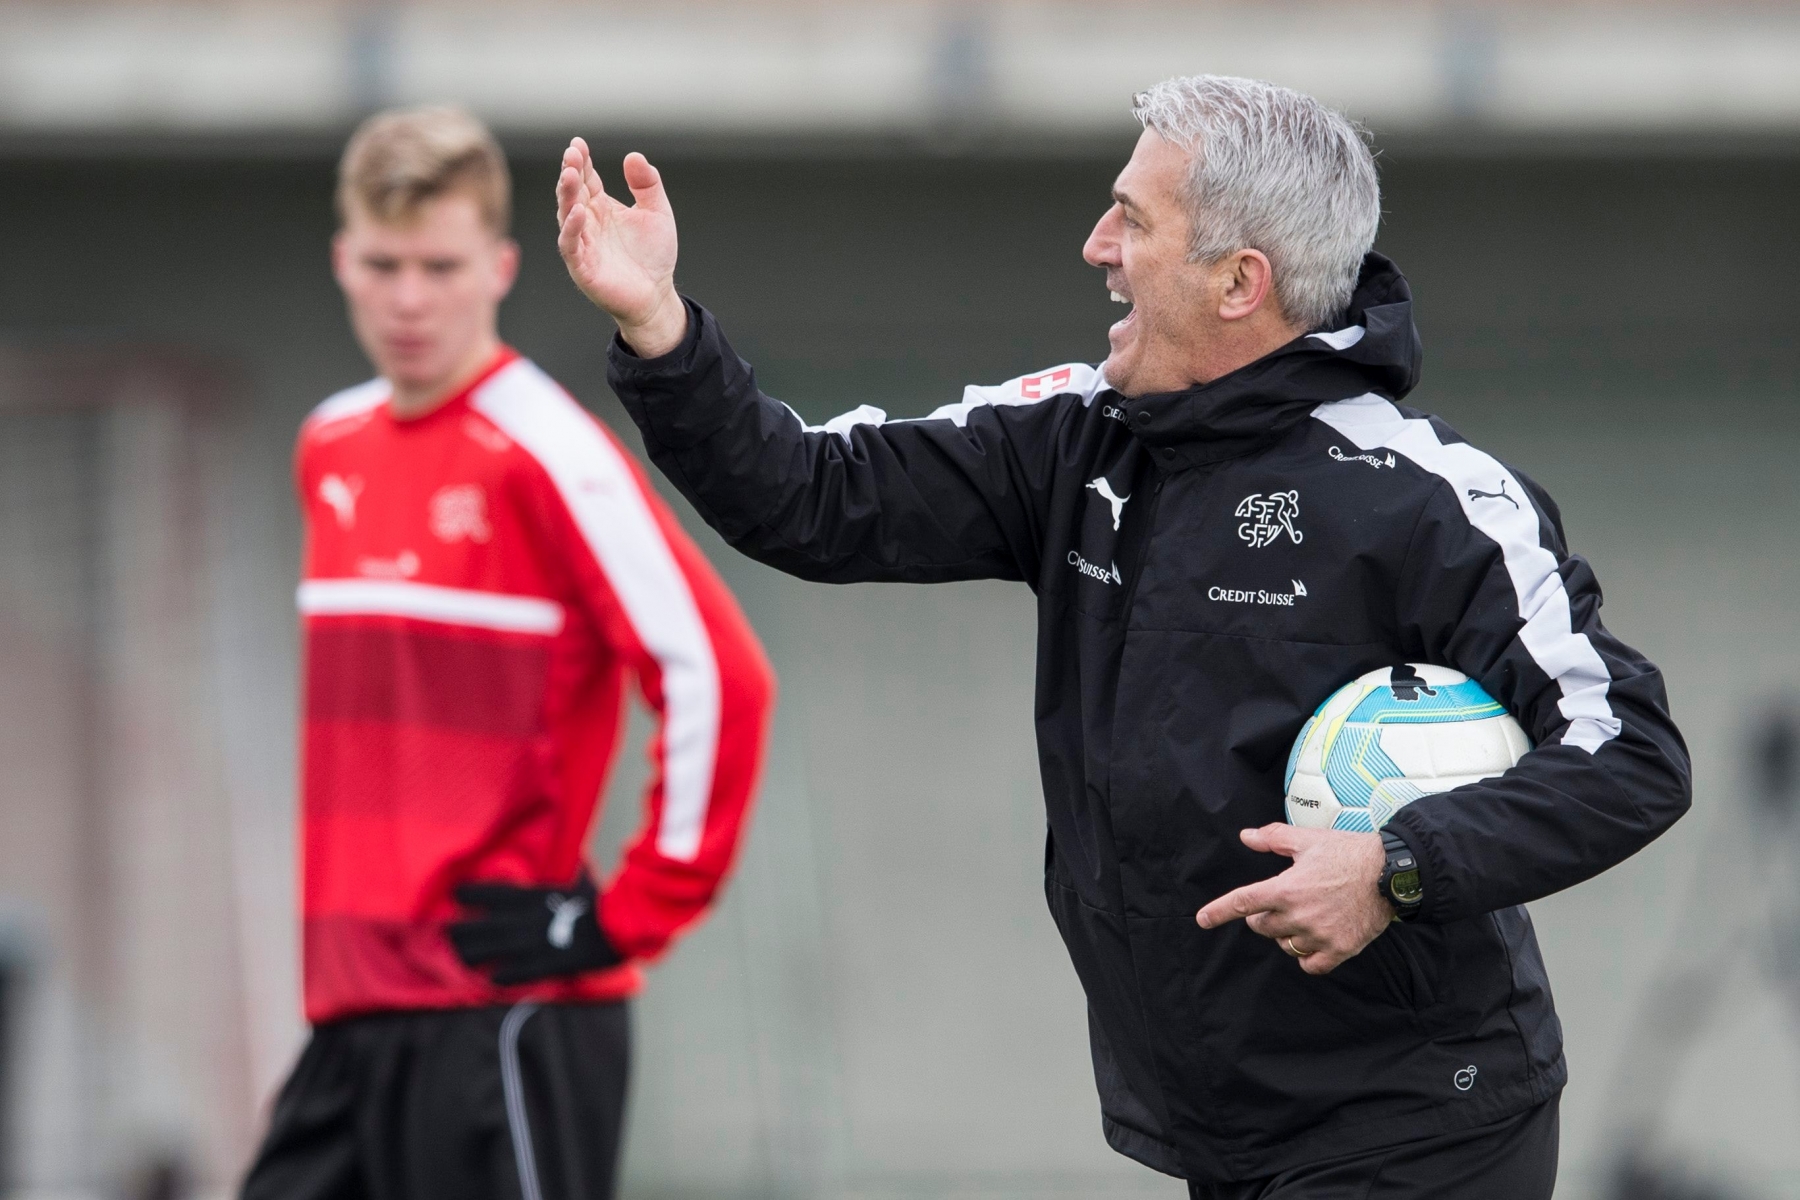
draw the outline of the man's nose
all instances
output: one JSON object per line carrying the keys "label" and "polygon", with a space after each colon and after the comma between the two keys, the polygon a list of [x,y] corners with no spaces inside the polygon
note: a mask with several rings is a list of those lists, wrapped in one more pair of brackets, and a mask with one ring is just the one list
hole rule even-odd
{"label": "man's nose", "polygon": [[1116,204],[1099,219],[1083,247],[1083,258],[1089,265],[1102,268],[1120,265],[1117,231],[1118,223],[1118,210]]}
{"label": "man's nose", "polygon": [[394,297],[396,303],[402,310],[414,310],[424,306],[427,299],[427,287],[423,270],[404,268],[399,271],[395,286]]}

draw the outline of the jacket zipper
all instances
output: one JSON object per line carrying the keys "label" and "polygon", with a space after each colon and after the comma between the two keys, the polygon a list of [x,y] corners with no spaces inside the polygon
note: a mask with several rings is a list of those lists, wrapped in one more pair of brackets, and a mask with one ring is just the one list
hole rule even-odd
{"label": "jacket zipper", "polygon": [[1122,617],[1122,632],[1128,632],[1131,612],[1137,588],[1148,562],[1160,499],[1167,476],[1158,470],[1146,519],[1147,524],[1139,552],[1138,560],[1134,565],[1133,575],[1123,600]]}

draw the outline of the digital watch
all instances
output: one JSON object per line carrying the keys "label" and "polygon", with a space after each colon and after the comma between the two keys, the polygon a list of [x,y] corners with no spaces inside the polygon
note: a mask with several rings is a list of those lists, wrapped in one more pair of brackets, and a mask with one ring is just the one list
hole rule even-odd
{"label": "digital watch", "polygon": [[1386,856],[1385,864],[1378,882],[1378,890],[1394,907],[1397,920],[1406,921],[1414,919],[1420,910],[1423,899],[1423,885],[1417,858],[1404,839],[1389,831],[1381,830],[1381,836]]}

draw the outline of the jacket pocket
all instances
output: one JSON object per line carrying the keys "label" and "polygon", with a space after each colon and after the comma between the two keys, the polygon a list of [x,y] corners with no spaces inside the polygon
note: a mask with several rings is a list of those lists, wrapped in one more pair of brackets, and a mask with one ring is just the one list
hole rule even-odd
{"label": "jacket pocket", "polygon": [[1415,1011],[1424,1011],[1436,1005],[1443,998],[1444,964],[1448,950],[1439,928],[1396,923],[1389,926],[1363,953],[1374,956],[1382,978],[1398,1002]]}

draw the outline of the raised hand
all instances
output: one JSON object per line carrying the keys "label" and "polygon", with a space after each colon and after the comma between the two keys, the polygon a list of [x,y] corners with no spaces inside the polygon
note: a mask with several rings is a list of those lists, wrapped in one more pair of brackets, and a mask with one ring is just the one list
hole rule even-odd
{"label": "raised hand", "polygon": [[1254,932],[1273,940],[1309,974],[1325,974],[1359,953],[1385,930],[1394,917],[1394,909],[1376,886],[1387,858],[1379,835],[1272,824],[1240,832],[1241,840],[1253,850],[1292,857],[1294,865],[1273,878],[1242,887],[1216,899],[1196,913],[1199,926],[1211,929],[1242,917]]}
{"label": "raised hand", "polygon": [[672,283],[678,246],[675,220],[658,171],[639,153],[628,154],[622,165],[624,179],[635,201],[629,206],[607,195],[586,142],[578,136],[565,152],[557,189],[559,249],[572,278],[586,296],[615,319],[626,342],[642,357],[655,357],[677,347],[685,332],[688,314]]}

